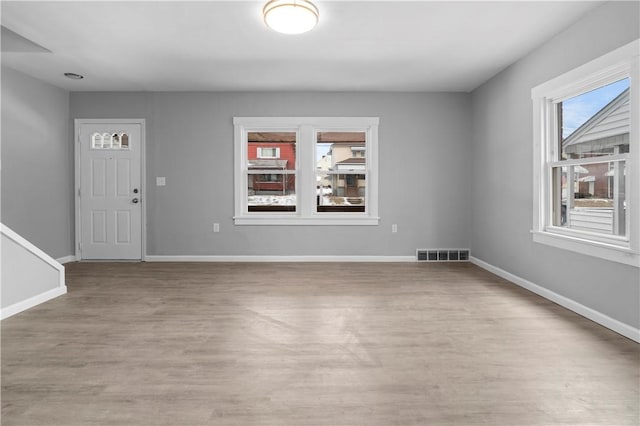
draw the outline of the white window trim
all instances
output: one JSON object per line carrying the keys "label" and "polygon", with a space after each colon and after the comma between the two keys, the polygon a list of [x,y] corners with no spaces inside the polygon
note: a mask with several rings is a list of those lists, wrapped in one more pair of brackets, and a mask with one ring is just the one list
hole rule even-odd
{"label": "white window trim", "polygon": [[[235,209],[234,224],[239,225],[379,225],[378,206],[378,117],[234,117],[234,183]],[[365,213],[355,212],[316,212],[316,191],[310,189],[316,186],[315,179],[317,171],[315,153],[316,131],[367,131],[366,161],[368,169],[366,173],[367,185],[365,190],[366,208]],[[285,213],[277,212],[248,212],[247,204],[248,192],[246,163],[248,155],[247,136],[248,131],[295,131],[297,135],[297,152],[295,169],[297,204],[296,212]]]}
{"label": "white window trim", "polygon": [[[640,89],[640,62],[639,58],[640,46],[640,38],[575,69],[542,84],[532,89],[533,109],[533,139],[534,157],[533,180],[534,186],[533,227],[532,232],[534,241],[540,243],[640,268],[640,113]],[[554,120],[553,102],[564,100],[626,77],[630,78],[630,111],[630,153],[625,155],[628,171],[626,193],[626,200],[629,211],[628,232],[629,238],[613,237],[609,238],[584,232],[551,226],[550,196],[551,190],[550,168],[554,161],[553,151],[555,136],[552,126],[547,125]],[[608,161],[606,156],[599,161]]]}
{"label": "white window trim", "polygon": [[[280,157],[280,148],[278,147],[273,148],[267,147],[258,147],[257,150],[257,157],[260,159],[279,159]],[[267,150],[275,149],[275,156],[272,156],[264,155],[263,150],[265,149],[269,149]]]}

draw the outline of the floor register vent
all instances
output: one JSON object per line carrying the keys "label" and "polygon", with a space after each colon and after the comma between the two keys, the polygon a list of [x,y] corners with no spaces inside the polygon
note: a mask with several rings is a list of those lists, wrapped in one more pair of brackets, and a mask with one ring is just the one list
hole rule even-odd
{"label": "floor register vent", "polygon": [[416,260],[422,262],[464,262],[469,261],[470,254],[468,249],[416,249]]}

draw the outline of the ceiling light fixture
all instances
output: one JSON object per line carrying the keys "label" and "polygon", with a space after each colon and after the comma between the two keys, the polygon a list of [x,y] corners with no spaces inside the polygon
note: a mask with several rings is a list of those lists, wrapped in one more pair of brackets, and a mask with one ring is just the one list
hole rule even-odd
{"label": "ceiling light fixture", "polygon": [[278,32],[286,34],[300,34],[309,31],[315,27],[319,19],[319,10],[311,1],[305,0],[271,0],[263,7],[263,15],[266,25],[270,28]]}
{"label": "ceiling light fixture", "polygon": [[69,72],[65,72],[67,73],[64,73],[64,76],[71,79],[79,80],[84,78],[84,76],[79,74]]}

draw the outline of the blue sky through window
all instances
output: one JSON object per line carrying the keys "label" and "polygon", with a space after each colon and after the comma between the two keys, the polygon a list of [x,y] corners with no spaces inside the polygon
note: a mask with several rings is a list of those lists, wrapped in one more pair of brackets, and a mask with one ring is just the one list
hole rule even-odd
{"label": "blue sky through window", "polygon": [[629,78],[618,81],[569,99],[562,103],[562,114],[563,118],[562,129],[563,138],[567,138],[578,128],[626,89],[628,88],[630,83]]}
{"label": "blue sky through window", "polygon": [[327,155],[330,149],[332,144],[330,143],[317,143],[316,146],[316,160],[319,161],[323,156]]}

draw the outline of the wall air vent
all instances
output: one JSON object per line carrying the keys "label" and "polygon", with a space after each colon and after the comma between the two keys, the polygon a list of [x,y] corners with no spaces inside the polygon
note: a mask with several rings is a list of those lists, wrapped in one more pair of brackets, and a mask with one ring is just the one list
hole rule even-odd
{"label": "wall air vent", "polygon": [[469,261],[470,251],[467,249],[416,249],[416,260],[420,262],[464,262]]}

